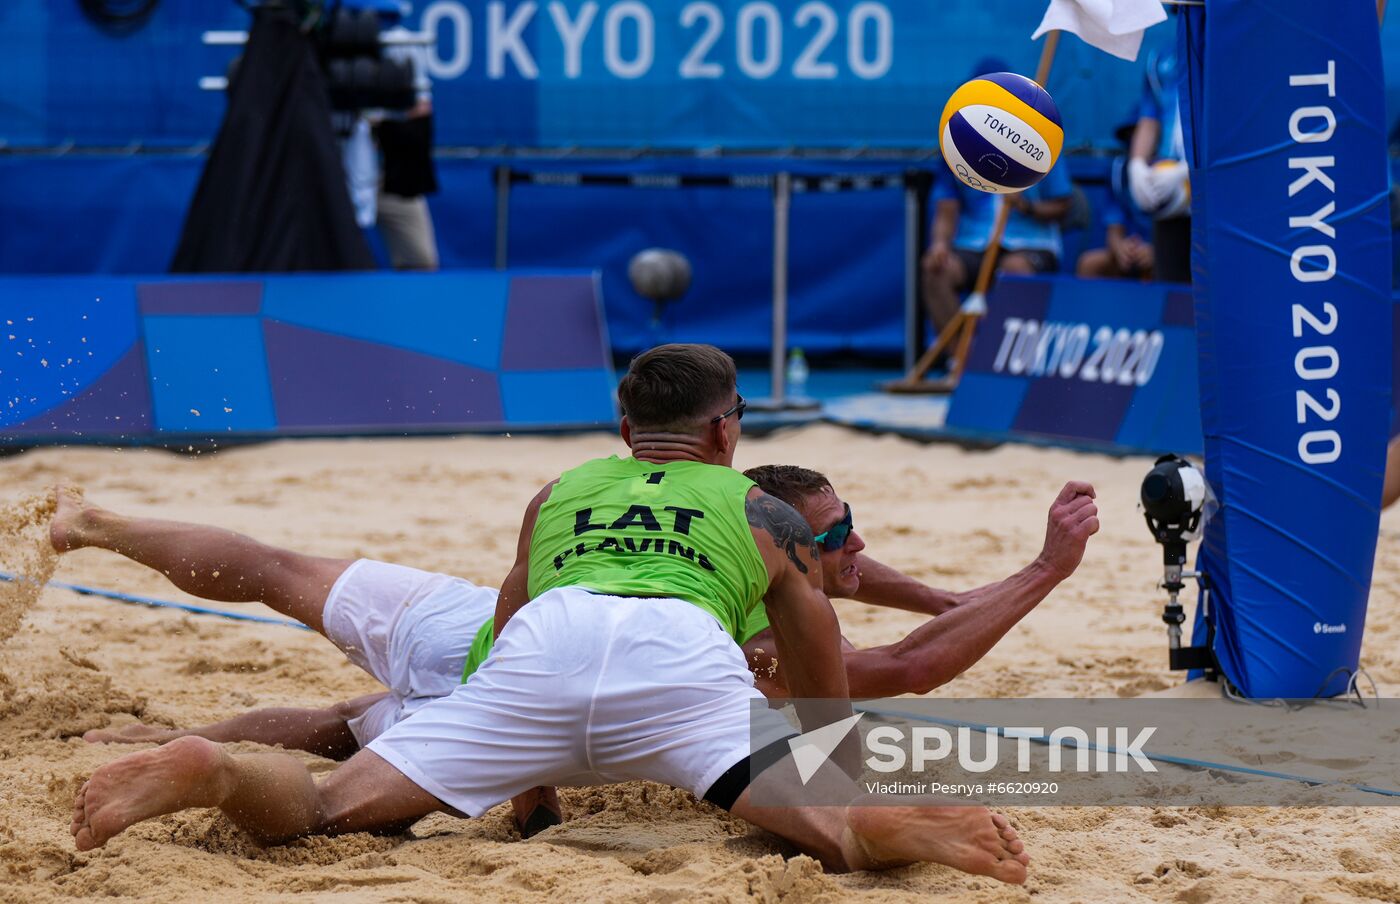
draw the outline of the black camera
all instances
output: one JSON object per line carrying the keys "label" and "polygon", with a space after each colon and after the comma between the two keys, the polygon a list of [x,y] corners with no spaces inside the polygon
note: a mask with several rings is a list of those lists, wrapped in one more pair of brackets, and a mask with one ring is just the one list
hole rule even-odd
{"label": "black camera", "polygon": [[[1174,670],[1187,669],[1214,670],[1215,662],[1212,652],[1213,628],[1210,619],[1208,595],[1209,589],[1203,575],[1185,570],[1188,543],[1199,534],[1209,497],[1209,488],[1201,471],[1183,457],[1167,454],[1159,459],[1143,481],[1140,496],[1144,517],[1154,538],[1163,548],[1164,578],[1161,586],[1168,591],[1169,599],[1161,617],[1168,627],[1170,667]],[[1183,578],[1198,578],[1202,587],[1202,607],[1206,617],[1207,637],[1205,646],[1182,648],[1182,636],[1185,613],[1178,596],[1185,586]]]}

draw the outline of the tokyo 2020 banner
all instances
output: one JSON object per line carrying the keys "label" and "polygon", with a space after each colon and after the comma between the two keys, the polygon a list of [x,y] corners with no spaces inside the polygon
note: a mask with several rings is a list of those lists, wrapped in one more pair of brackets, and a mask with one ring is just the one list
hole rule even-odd
{"label": "tokyo 2020 banner", "polygon": [[[1033,73],[1040,46],[1028,39],[1044,11],[1044,3],[1025,0],[414,0],[404,27],[431,37],[422,54],[433,86],[437,143],[450,146],[709,147],[935,147],[938,114],[948,97],[984,57],[998,57],[997,67]],[[201,44],[203,31],[248,28],[249,15],[232,0],[163,0],[138,31],[105,32],[83,16],[78,3],[8,0],[0,6],[0,59],[5,59],[5,103],[0,105],[0,139],[14,145],[67,144],[126,147],[139,141],[196,144],[212,138],[225,108],[222,94],[198,89],[200,76],[222,76],[239,49]],[[1066,145],[1113,144],[1113,132],[1141,95],[1143,65],[1116,60],[1071,38],[1061,43],[1050,87],[1066,116]],[[1149,31],[1144,53],[1172,44],[1169,27]]]}
{"label": "tokyo 2020 banner", "polygon": [[1357,668],[1378,533],[1378,509],[1390,414],[1391,355],[1390,236],[1382,67],[1375,4],[1280,0],[1210,0],[1203,10],[1192,9],[1182,31],[1190,112],[1186,141],[1192,159],[1194,280],[1207,477],[1223,504],[1206,532],[1201,563],[1211,585],[1216,654],[1227,677],[1251,697],[1307,698],[1342,693]]}

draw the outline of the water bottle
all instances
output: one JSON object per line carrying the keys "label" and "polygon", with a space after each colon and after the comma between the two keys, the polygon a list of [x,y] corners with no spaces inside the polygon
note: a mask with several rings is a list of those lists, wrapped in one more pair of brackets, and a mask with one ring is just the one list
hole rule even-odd
{"label": "water bottle", "polygon": [[801,348],[793,348],[789,356],[786,371],[787,395],[793,397],[805,397],[807,393],[807,383],[810,372],[805,356]]}

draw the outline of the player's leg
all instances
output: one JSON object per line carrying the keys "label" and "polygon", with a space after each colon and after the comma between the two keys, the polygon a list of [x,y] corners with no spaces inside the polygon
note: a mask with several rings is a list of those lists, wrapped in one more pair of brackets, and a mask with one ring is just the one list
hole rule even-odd
{"label": "player's leg", "polygon": [[377,225],[389,252],[392,265],[396,270],[436,271],[439,267],[437,247],[430,211],[425,196],[406,197],[382,191],[378,197]]}
{"label": "player's leg", "polygon": [[558,798],[557,789],[553,787],[543,786],[529,789],[511,798],[511,805],[516,825],[523,838],[529,838],[547,829],[563,822],[562,806]]}
{"label": "player's leg", "polygon": [[1047,255],[1043,252],[1003,251],[998,260],[997,269],[999,273],[1021,276],[1033,275],[1042,272],[1048,272],[1053,269],[1053,265],[1047,266],[1046,258],[1053,262],[1053,255]]}
{"label": "player's leg", "polygon": [[77,794],[70,830],[80,851],[99,847],[128,827],[157,816],[193,808],[219,808],[233,822],[261,843],[279,843],[310,834],[339,834],[348,832],[397,830],[423,816],[443,809],[443,804],[376,755],[363,750],[318,785],[304,765],[288,753],[232,755],[215,742],[189,736],[151,750],[129,754],[98,769]]}
{"label": "player's leg", "polygon": [[93,743],[146,743],[165,744],[182,737],[198,737],[217,742],[249,741],[303,751],[336,760],[346,760],[361,748],[349,723],[389,695],[381,693],[364,696],[323,708],[311,709],[280,707],[257,709],[213,724],[184,729],[138,724],[115,729],[93,729],[84,734],[84,740]]}
{"label": "player's leg", "polygon": [[923,259],[921,289],[925,311],[936,330],[942,330],[957,314],[960,304],[958,295],[969,279],[967,254],[954,248],[937,267],[928,253]]}
{"label": "player's leg", "polygon": [[57,507],[50,529],[51,542],[59,553],[90,546],[110,550],[160,572],[179,588],[200,598],[225,602],[259,602],[324,634],[322,611],[330,589],[352,560],[309,556],[267,545],[235,532],[205,525],[123,516],[87,502],[81,495],[65,487],[57,488]]}
{"label": "player's leg", "polygon": [[[594,690],[588,739],[593,767],[605,775],[644,778],[682,788],[784,838],[833,869],[874,869],[921,861],[934,861],[1011,882],[1024,881],[1026,856],[1009,823],[978,806],[848,807],[867,796],[830,760],[805,782],[800,778],[787,745],[793,726],[769,708],[754,686],[743,653],[717,623],[691,604],[675,600],[604,598],[565,613],[577,617],[578,628],[564,619],[555,628],[581,630],[586,617],[596,624],[624,618],[628,632],[617,631],[609,649],[609,662]],[[751,786],[750,771],[759,772]]]}
{"label": "player's leg", "polygon": [[1096,248],[1085,251],[1079,256],[1076,266],[1076,276],[1083,278],[1119,278],[1122,274],[1113,255],[1108,248]]}
{"label": "player's leg", "polygon": [[[860,792],[831,763],[804,785],[788,757],[763,772],[729,809],[734,814],[789,841],[834,871],[892,868],[916,862],[936,862],[970,873],[989,876],[1008,883],[1024,883],[1029,856],[1007,818],[976,805],[937,805],[925,798],[899,805],[885,799],[880,805],[834,805],[839,800],[857,800]],[[812,801],[834,804],[814,807]]]}

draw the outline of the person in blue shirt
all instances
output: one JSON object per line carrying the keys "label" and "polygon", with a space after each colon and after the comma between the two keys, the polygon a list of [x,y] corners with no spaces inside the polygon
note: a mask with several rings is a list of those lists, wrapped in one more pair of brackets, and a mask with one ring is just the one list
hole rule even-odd
{"label": "person in blue shirt", "polygon": [[[1011,207],[997,258],[997,272],[1027,275],[1058,270],[1063,251],[1059,224],[1069,211],[1073,188],[1066,168],[1056,165],[1037,185],[1016,194],[996,195],[978,191],[950,177],[936,180],[933,193],[934,215],[930,243],[921,260],[921,293],[925,310],[936,330],[940,331],[955,317],[960,305],[959,295],[973,288],[1002,205]],[[979,59],[968,78],[975,78],[989,73],[1012,71],[1012,66],[997,57]]]}
{"label": "person in blue shirt", "polygon": [[[1101,210],[1101,219],[1105,228],[1105,246],[1084,251],[1078,259],[1075,274],[1082,278],[1125,278],[1151,281],[1154,273],[1155,253],[1150,241],[1153,225],[1151,219],[1143,215],[1131,199],[1127,179],[1127,157],[1121,156],[1113,161],[1107,196]],[[1119,137],[1125,144],[1131,140],[1136,128],[1135,120],[1118,128]]]}
{"label": "person in blue shirt", "polygon": [[1179,96],[1181,73],[1174,53],[1149,56],[1144,77],[1144,87],[1138,122],[1130,147],[1127,180],[1133,201],[1139,209],[1153,218],[1153,238],[1156,277],[1167,282],[1190,283],[1190,187],[1185,153]]}
{"label": "person in blue shirt", "polygon": [[1016,194],[996,195],[977,191],[950,178],[939,180],[934,190],[935,211],[930,245],[922,259],[922,292],[925,309],[936,328],[941,330],[959,310],[959,294],[972,289],[1002,204],[1011,207],[997,257],[997,272],[1024,275],[1057,271],[1063,251],[1060,224],[1070,208],[1073,188],[1066,167],[1056,165],[1039,184]]}

